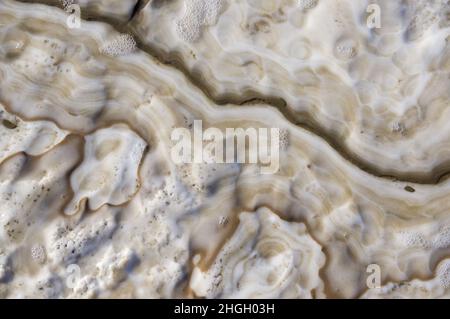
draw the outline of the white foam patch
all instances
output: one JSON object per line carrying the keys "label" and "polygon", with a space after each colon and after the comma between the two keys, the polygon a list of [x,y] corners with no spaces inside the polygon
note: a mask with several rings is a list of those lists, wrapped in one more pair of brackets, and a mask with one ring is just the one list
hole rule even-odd
{"label": "white foam patch", "polygon": [[184,15],[180,19],[176,21],[176,29],[180,37],[187,42],[194,42],[200,38],[203,27],[212,25],[216,23],[218,15],[223,6],[223,0],[193,0],[185,2],[185,8]]}
{"label": "white foam patch", "polygon": [[101,53],[113,57],[127,55],[135,51],[136,49],[136,42],[133,37],[129,34],[122,34],[112,40],[105,43],[101,48]]}
{"label": "white foam patch", "polygon": [[449,246],[450,244],[450,227],[446,227],[442,229],[441,230],[433,239],[433,247],[438,248],[445,248]]}
{"label": "white foam patch", "polygon": [[423,234],[416,232],[414,232],[404,231],[400,233],[401,242],[405,245],[410,248],[426,248],[430,247],[430,244]]}
{"label": "white foam patch", "polygon": [[46,259],[46,254],[45,249],[42,245],[38,244],[36,244],[32,246],[31,251],[31,255],[32,259],[36,261],[37,263],[41,264],[45,263]]}
{"label": "white foam patch", "polygon": [[49,261],[54,265],[60,263],[67,265],[77,262],[78,260],[95,251],[106,241],[111,237],[117,227],[117,223],[114,216],[114,211],[108,212],[106,208],[102,208],[98,214],[92,214],[78,223],[77,227],[71,226],[67,220],[54,223],[50,226],[49,232],[45,234],[48,245],[48,253]]}
{"label": "white foam patch", "polygon": [[298,0],[298,2],[301,8],[305,10],[311,9],[317,6],[318,0]]}
{"label": "white foam patch", "polygon": [[439,264],[437,271],[437,277],[440,283],[445,289],[450,288],[450,260],[448,259]]}

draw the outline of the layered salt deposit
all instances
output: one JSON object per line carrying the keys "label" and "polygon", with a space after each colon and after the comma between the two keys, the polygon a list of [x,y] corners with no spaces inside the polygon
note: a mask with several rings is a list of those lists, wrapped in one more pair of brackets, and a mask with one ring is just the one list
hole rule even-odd
{"label": "layered salt deposit", "polygon": [[[133,28],[141,40],[154,48],[160,55],[179,62],[217,102],[244,102],[254,98],[265,99],[282,111],[290,121],[317,131],[360,164],[375,173],[400,176],[404,179],[424,182],[436,180],[448,168],[450,155],[448,144],[450,133],[444,124],[446,108],[449,101],[449,5],[447,0],[419,1],[394,1],[388,0],[366,1],[330,1],[270,0],[214,1],[204,0],[188,1],[176,0],[157,6],[158,1],[150,2],[133,21]],[[371,17],[366,8],[376,3],[380,13],[380,28],[370,27]],[[439,132],[431,124],[442,121]]]}
{"label": "layered salt deposit", "polygon": [[[450,180],[445,178],[450,170],[449,126],[450,58],[449,1],[349,1],[240,0],[144,1],[43,1],[39,3],[0,0],[0,294],[2,298],[34,297],[41,298],[330,298],[450,298]],[[279,169],[273,174],[261,174],[262,163],[210,163],[212,143],[205,143],[204,163],[178,162],[173,159],[174,128],[194,134],[197,120],[202,120],[203,129],[279,129]],[[71,14],[63,9],[74,4],[81,8],[81,23],[76,27],[67,22]],[[380,28],[367,25],[369,4],[380,8]]]}

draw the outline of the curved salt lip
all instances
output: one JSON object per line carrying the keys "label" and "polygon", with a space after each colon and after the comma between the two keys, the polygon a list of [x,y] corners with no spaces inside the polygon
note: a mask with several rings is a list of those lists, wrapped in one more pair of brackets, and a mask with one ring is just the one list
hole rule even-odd
{"label": "curved salt lip", "polygon": [[[267,208],[263,208],[253,213],[242,212],[239,216],[239,226],[218,255],[214,263],[206,273],[196,267],[191,275],[190,287],[197,296],[211,298],[263,298],[290,297],[311,298],[311,291],[315,290],[318,297],[323,296],[323,284],[318,272],[325,262],[325,256],[321,250],[321,246],[309,236],[304,225],[299,223],[288,223],[282,220]],[[300,291],[293,292],[301,287]]]}
{"label": "curved salt lip", "polygon": [[35,156],[40,155],[51,149],[62,141],[69,133],[67,130],[60,129],[53,123],[49,121],[25,121],[16,116],[14,116],[7,111],[0,102],[0,164],[9,157],[21,152],[23,152]]}
{"label": "curved salt lip", "polygon": [[85,137],[85,146],[83,162],[79,165],[71,175],[71,186],[74,192],[73,198],[64,211],[67,215],[72,215],[85,209],[83,201],[87,199],[91,210],[97,210],[104,204],[119,205],[129,201],[138,190],[139,186],[139,174],[138,169],[145,149],[147,145],[138,135],[125,126],[119,125],[114,125],[108,128],[99,129],[92,134]]}

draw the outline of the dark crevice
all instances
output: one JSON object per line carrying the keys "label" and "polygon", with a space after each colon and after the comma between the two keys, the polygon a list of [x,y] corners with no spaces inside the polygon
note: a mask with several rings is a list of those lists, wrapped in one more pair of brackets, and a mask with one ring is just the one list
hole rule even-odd
{"label": "dark crevice", "polygon": [[138,0],[135,5],[133,9],[129,19],[128,22],[132,21],[139,13],[147,4],[150,1],[148,0]]}

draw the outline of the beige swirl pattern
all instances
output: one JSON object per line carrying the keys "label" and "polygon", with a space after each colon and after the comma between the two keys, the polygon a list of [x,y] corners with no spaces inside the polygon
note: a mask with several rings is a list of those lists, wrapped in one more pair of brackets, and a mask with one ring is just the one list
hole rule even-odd
{"label": "beige swirl pattern", "polygon": [[[0,0],[0,298],[450,298],[450,144],[449,107],[450,99],[450,30],[448,1],[352,0],[270,0],[26,1]],[[176,163],[171,156],[173,129],[184,128],[192,133],[195,120],[202,120],[203,128],[279,128],[281,133],[279,170],[273,175],[260,174],[261,164],[242,163],[216,164]],[[381,28],[369,29],[366,24],[368,4],[377,4],[381,11]],[[375,264],[380,267],[380,288],[369,288],[367,266]],[[65,10],[72,5],[80,6],[80,27],[70,27],[67,22],[72,13]]]}

